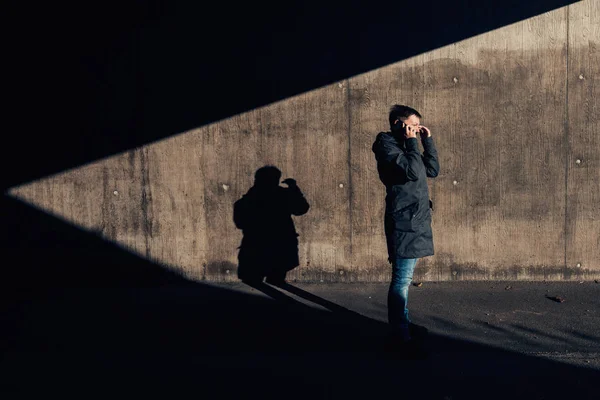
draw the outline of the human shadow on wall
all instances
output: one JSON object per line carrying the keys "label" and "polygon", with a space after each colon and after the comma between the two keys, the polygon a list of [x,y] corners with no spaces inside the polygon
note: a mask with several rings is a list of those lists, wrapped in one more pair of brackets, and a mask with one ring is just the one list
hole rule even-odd
{"label": "human shadow on wall", "polygon": [[264,166],[256,171],[254,185],[245,195],[234,204],[234,221],[237,227],[243,231],[243,236],[238,255],[239,264],[238,269],[238,277],[243,281],[249,283],[261,283],[265,277],[269,283],[277,284],[285,283],[286,273],[299,265],[298,248],[298,236],[291,215],[299,216],[305,214],[309,209],[308,203],[294,179],[288,178],[282,182],[288,187],[280,187],[281,171],[274,166]]}

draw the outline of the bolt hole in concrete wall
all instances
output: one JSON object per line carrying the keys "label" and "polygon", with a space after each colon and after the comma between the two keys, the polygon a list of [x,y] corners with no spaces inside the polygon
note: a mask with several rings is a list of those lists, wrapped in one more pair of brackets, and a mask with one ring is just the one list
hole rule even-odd
{"label": "bolt hole in concrete wall", "polygon": [[266,165],[276,165],[286,178],[294,178],[312,207],[306,215],[294,218],[299,237],[300,266],[289,273],[288,279],[306,281],[386,281],[390,273],[383,230],[384,189],[378,179],[371,145],[378,132],[387,130],[387,112],[393,103],[409,104],[423,113],[423,124],[432,129],[440,156],[441,174],[430,182],[436,255],[419,261],[415,277],[420,280],[542,279],[553,280],[582,280],[600,277],[600,197],[599,50],[600,2],[586,0],[338,82],[206,126],[12,189],[11,194],[148,258],[183,272],[192,279],[236,280],[237,251],[242,235],[232,221],[233,204],[251,188],[255,171]]}

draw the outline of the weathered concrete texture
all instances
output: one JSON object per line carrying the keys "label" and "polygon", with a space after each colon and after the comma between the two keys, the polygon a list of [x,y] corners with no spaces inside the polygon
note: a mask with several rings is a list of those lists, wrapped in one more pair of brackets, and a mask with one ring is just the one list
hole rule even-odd
{"label": "weathered concrete texture", "polygon": [[600,8],[599,2],[587,1],[569,7],[569,48],[567,85],[568,89],[568,119],[566,140],[567,154],[567,178],[566,239],[566,265],[571,268],[591,269],[597,271],[600,266],[600,104]]}
{"label": "weathered concrete texture", "polygon": [[393,103],[409,104],[423,113],[423,124],[431,128],[440,153],[441,173],[431,184],[436,255],[420,261],[415,277],[421,280],[543,279],[548,280],[586,280],[600,277],[600,192],[599,85],[600,3],[589,0],[566,7],[343,81],[98,162],[12,190],[12,194],[85,229],[92,230],[148,258],[181,271],[194,280],[236,281],[237,248],[242,236],[232,221],[233,205],[252,186],[255,170],[272,163],[287,177],[295,178],[311,206],[309,213],[294,219],[299,235],[300,267],[290,272],[289,279],[301,281],[385,281],[390,274],[383,231],[384,186],[379,182],[371,146],[377,132],[388,130],[387,113]]}

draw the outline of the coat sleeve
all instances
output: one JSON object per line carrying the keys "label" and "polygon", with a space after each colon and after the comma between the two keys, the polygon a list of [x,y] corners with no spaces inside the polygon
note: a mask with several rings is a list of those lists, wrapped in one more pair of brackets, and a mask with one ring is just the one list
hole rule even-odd
{"label": "coat sleeve", "polygon": [[434,178],[438,176],[440,168],[438,158],[438,154],[432,137],[430,137],[422,140],[424,151],[422,158],[424,166],[425,165],[427,177]]}
{"label": "coat sleeve", "polygon": [[418,142],[416,138],[407,139],[405,143],[406,151],[403,151],[394,141],[385,138],[380,134],[373,145],[372,149],[375,154],[377,161],[385,165],[391,165],[398,172],[404,172],[407,178],[412,181],[416,181],[420,174],[424,173],[424,164],[418,148]]}
{"label": "coat sleeve", "polygon": [[310,206],[306,199],[301,191],[298,186],[292,185],[286,190],[287,196],[287,200],[290,214],[298,216],[303,215],[308,212]]}

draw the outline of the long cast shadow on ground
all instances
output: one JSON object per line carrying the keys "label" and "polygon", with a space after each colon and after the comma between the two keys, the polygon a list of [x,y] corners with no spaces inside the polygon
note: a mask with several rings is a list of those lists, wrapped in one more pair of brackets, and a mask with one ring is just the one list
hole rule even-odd
{"label": "long cast shadow on ground", "polygon": [[[91,234],[69,225],[13,199],[3,198],[2,283],[1,392],[37,395],[69,394],[84,395],[105,391],[141,395],[185,393],[208,398],[378,398],[401,391],[403,396],[417,395],[421,398],[528,398],[594,398],[598,372],[432,334],[427,345],[432,355],[426,360],[400,360],[391,358],[382,352],[387,324],[356,313],[290,285],[279,288],[264,285],[264,290],[270,297],[254,295],[187,280],[163,267],[136,256]],[[295,301],[290,293],[328,309],[323,310]]]}

